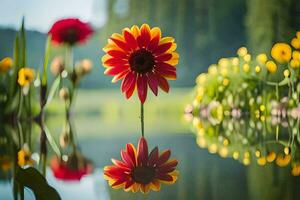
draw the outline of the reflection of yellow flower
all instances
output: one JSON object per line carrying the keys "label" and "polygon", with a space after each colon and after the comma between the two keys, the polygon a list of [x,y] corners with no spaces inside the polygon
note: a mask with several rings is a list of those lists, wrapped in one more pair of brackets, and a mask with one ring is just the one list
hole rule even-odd
{"label": "reflection of yellow flower", "polygon": [[281,167],[284,167],[288,165],[291,159],[291,156],[289,155],[284,155],[280,154],[280,156],[279,154],[276,160],[276,164]]}
{"label": "reflection of yellow flower", "polygon": [[265,54],[260,54],[258,55],[257,55],[256,59],[259,63],[264,64],[266,63],[267,59],[267,55]]}
{"label": "reflection of yellow flower", "polygon": [[290,46],[288,44],[282,43],[276,43],[272,48],[271,53],[272,57],[278,62],[281,63],[288,62],[291,58],[292,51]]}
{"label": "reflection of yellow flower", "polygon": [[217,145],[213,143],[214,144],[212,144],[208,147],[208,151],[212,154],[216,153],[218,150],[218,146]]}
{"label": "reflection of yellow flower", "polygon": [[34,70],[30,68],[23,68],[19,70],[18,75],[18,81],[19,85],[23,87],[26,86],[27,86],[33,81],[34,77]]}
{"label": "reflection of yellow flower", "polygon": [[26,148],[22,148],[18,153],[18,165],[22,167],[28,165],[32,166],[34,163],[34,161],[32,160],[30,151]]}
{"label": "reflection of yellow flower", "polygon": [[260,74],[261,68],[260,66],[256,66],[255,68],[255,72],[258,74],[259,72]]}
{"label": "reflection of yellow flower", "polygon": [[286,77],[289,77],[290,73],[288,69],[284,70],[283,74],[285,78]]}
{"label": "reflection of yellow flower", "polygon": [[240,47],[237,51],[237,55],[241,57],[245,56],[248,52],[246,47]]}
{"label": "reflection of yellow flower", "polygon": [[292,175],[295,176],[299,176],[300,174],[300,164],[295,164],[292,168]]}
{"label": "reflection of yellow flower", "polygon": [[290,66],[294,69],[299,67],[300,65],[300,61],[298,60],[292,59],[290,62]]}
{"label": "reflection of yellow flower", "polygon": [[13,64],[13,60],[11,58],[7,57],[3,59],[0,61],[0,73],[4,73],[8,71],[12,66]]}
{"label": "reflection of yellow flower", "polygon": [[291,44],[295,49],[299,49],[300,47],[300,39],[296,38],[294,38],[291,40]]}
{"label": "reflection of yellow flower", "polygon": [[267,61],[266,66],[267,70],[271,73],[275,73],[277,70],[277,65],[272,61]]}
{"label": "reflection of yellow flower", "polygon": [[12,161],[11,161],[10,157],[5,155],[5,156],[0,157],[0,168],[4,171],[9,171],[7,170],[11,169],[12,165]]}
{"label": "reflection of yellow flower", "polygon": [[257,164],[261,166],[264,166],[265,165],[267,161],[265,157],[261,157],[257,159]]}
{"label": "reflection of yellow flower", "polygon": [[266,158],[268,162],[273,162],[276,158],[276,153],[274,151],[270,151],[272,152],[269,152]]}
{"label": "reflection of yellow flower", "polygon": [[239,157],[239,152],[238,151],[234,151],[232,156],[236,161]]}

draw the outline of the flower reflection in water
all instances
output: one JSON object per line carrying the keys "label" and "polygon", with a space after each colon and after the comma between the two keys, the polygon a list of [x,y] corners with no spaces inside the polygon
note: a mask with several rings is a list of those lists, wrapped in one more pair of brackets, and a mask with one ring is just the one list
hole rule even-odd
{"label": "flower reflection in water", "polygon": [[[252,163],[256,163],[260,166],[264,166],[273,163],[280,167],[290,167],[292,176],[300,176],[300,140],[299,125],[298,120],[291,117],[287,121],[287,115],[292,113],[290,110],[286,110],[286,107],[277,105],[271,109],[277,109],[277,112],[273,111],[274,115],[266,117],[265,121],[257,120],[250,117],[237,118],[229,117],[222,119],[216,115],[215,117],[208,111],[206,107],[194,107],[190,105],[187,107],[185,112],[186,118],[190,120],[197,137],[197,144],[202,148],[207,148],[209,152],[213,154],[218,153],[222,158],[231,157],[247,166]],[[276,123],[274,123],[274,118],[277,118]],[[281,115],[278,117],[278,112]],[[285,112],[286,115],[282,116]],[[210,120],[214,117],[213,121]]]}

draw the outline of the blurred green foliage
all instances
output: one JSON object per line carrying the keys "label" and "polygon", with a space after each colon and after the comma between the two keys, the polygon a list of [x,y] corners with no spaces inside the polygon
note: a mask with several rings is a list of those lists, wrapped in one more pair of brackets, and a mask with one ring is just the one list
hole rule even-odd
{"label": "blurred green foliage", "polygon": [[[89,88],[98,88],[117,87],[117,84],[112,84],[109,82],[110,78],[102,75],[104,70],[101,66],[100,58],[103,54],[102,49],[110,35],[115,32],[120,32],[124,27],[136,24],[148,23],[152,26],[160,26],[164,36],[172,36],[176,38],[180,55],[180,62],[178,68],[178,80],[170,82],[174,86],[190,86],[194,85],[194,79],[198,73],[205,71],[209,64],[214,63],[221,57],[230,57],[235,55],[235,50],[242,45],[250,46],[251,53],[259,53],[270,49],[272,43],[276,41],[284,41],[283,38],[290,40],[291,35],[300,28],[299,17],[299,1],[295,0],[182,0],[128,0],[124,1],[116,0],[109,0],[107,6],[108,20],[106,24],[98,30],[92,39],[85,46],[79,46],[75,48],[75,61],[84,58],[89,58],[93,60],[94,64],[93,72],[82,83],[82,87]],[[27,62],[29,66],[37,68],[42,68],[43,62],[43,53],[46,37],[44,33],[33,31],[27,31],[27,54],[28,58]],[[7,56],[12,55],[13,42],[16,31],[9,29],[0,29],[0,41],[1,45],[0,58]],[[63,49],[59,48],[54,48],[54,55],[64,55]],[[94,7],[93,9],[96,13],[100,8]]]}

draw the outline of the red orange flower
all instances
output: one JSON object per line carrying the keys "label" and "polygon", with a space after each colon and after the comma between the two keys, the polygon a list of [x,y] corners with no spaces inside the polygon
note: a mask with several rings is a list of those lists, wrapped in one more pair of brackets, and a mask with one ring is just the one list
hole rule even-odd
{"label": "red orange flower", "polygon": [[103,64],[106,69],[104,73],[111,76],[114,76],[112,83],[122,79],[121,89],[127,99],[131,97],[137,87],[139,99],[143,103],[146,101],[148,86],[156,96],[158,93],[158,86],[164,91],[169,92],[169,86],[167,79],[176,80],[176,70],[175,66],[178,64],[179,54],[175,52],[177,46],[172,37],[161,37],[161,30],[157,27],[150,29],[149,25],[143,24],[140,28],[134,25],[130,28],[124,28],[122,34],[113,33],[107,44],[103,49],[107,54],[103,56],[102,60]]}
{"label": "red orange flower", "polygon": [[53,172],[54,176],[58,179],[69,181],[72,180],[80,180],[84,175],[91,174],[93,170],[93,166],[91,162],[85,158],[78,152],[69,156],[67,161],[65,161],[60,158],[55,156],[51,160],[50,166]]}
{"label": "red orange flower", "polygon": [[135,192],[140,191],[147,194],[150,190],[156,191],[160,190],[161,183],[170,184],[175,183],[177,179],[178,173],[175,169],[178,163],[176,159],[169,160],[171,152],[168,149],[159,155],[158,147],[155,147],[148,155],[148,147],[146,139],[143,137],[141,137],[136,151],[135,147],[130,143],[126,145],[126,149],[121,151],[121,156],[123,161],[112,159],[114,165],[110,166],[106,166],[104,169],[104,177],[108,182],[111,187],[115,189],[124,188],[125,191],[130,191]]}
{"label": "red orange flower", "polygon": [[54,23],[49,32],[51,36],[51,38],[54,43],[61,44],[65,43],[66,44],[73,45],[79,43],[83,43],[90,37],[93,32],[93,30],[89,24],[83,22],[76,18],[68,18],[66,19],[62,19]]}

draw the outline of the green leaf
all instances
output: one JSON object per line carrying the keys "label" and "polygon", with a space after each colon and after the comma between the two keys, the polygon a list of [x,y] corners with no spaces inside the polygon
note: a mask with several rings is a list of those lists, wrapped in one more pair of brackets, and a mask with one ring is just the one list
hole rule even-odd
{"label": "green leaf", "polygon": [[45,107],[51,102],[55,94],[58,89],[60,84],[61,78],[59,75],[54,81],[50,89],[46,102]]}
{"label": "green leaf", "polygon": [[47,69],[49,61],[49,57],[51,49],[50,47],[51,47],[50,43],[51,41],[51,37],[50,35],[47,39],[45,47],[44,62],[43,70],[42,81],[42,85],[45,86],[47,85]]}
{"label": "green leaf", "polygon": [[49,140],[49,143],[56,154],[57,154],[60,158],[61,154],[59,147],[56,142],[54,138],[53,139],[52,135],[46,126],[44,124],[44,128],[43,126],[48,142]]}
{"label": "green leaf", "polygon": [[49,186],[45,178],[41,175],[39,171],[32,167],[26,168],[28,169],[23,169],[19,167],[16,172],[16,176],[15,178],[19,185],[25,186],[29,188],[33,191],[33,192],[37,200],[61,200],[61,199],[58,193],[53,187]]}
{"label": "green leaf", "polygon": [[26,66],[26,39],[25,24],[25,18],[23,15],[22,22],[20,33],[21,38],[20,42],[21,42],[22,55],[21,66],[24,67]]}

